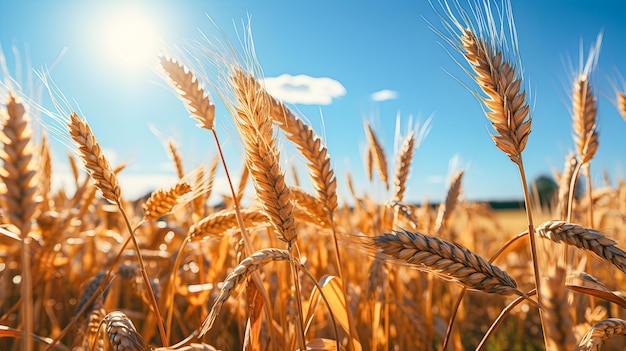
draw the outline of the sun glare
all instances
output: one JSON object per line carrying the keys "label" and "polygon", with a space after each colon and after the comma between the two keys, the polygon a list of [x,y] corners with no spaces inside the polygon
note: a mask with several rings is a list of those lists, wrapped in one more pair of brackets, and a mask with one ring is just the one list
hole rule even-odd
{"label": "sun glare", "polygon": [[103,22],[101,29],[103,53],[109,62],[111,61],[120,66],[136,69],[142,66],[149,66],[156,58],[157,48],[159,41],[159,37],[156,26],[148,15],[139,11],[120,13],[111,16]]}

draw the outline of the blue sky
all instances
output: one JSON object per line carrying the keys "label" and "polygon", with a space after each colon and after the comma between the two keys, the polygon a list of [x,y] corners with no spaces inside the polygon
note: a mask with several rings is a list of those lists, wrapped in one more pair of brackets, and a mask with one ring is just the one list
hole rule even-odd
{"label": "blue sky", "polygon": [[[407,190],[407,201],[438,201],[445,196],[449,173],[464,168],[464,195],[468,200],[521,199],[521,187],[516,167],[493,144],[488,134],[489,127],[478,102],[457,79],[474,87],[451,58],[424,18],[438,25],[438,20],[427,1],[207,1],[0,1],[0,40],[10,74],[27,87],[29,66],[38,70],[47,65],[51,77],[66,97],[75,100],[113,163],[129,162],[121,177],[124,195],[131,197],[174,182],[175,172],[163,143],[169,136],[175,139],[182,151],[188,172],[202,162],[209,164],[216,152],[210,133],[196,128],[182,104],[155,69],[155,53],[164,46],[175,57],[189,47],[199,48],[203,34],[210,38],[221,36],[217,27],[235,44],[249,17],[257,56],[266,78],[284,75],[325,78],[325,98],[301,96],[307,104],[292,104],[327,141],[339,183],[340,196],[346,199],[345,173],[351,172],[357,191],[386,201],[391,195],[377,179],[372,185],[366,181],[363,158],[366,141],[362,121],[370,121],[383,143],[390,162],[393,158],[396,118],[400,117],[401,133],[406,134],[409,122],[422,123],[431,116],[430,132],[416,151]],[[622,75],[626,76],[626,20],[626,5],[619,1],[550,1],[531,0],[513,2],[521,58],[532,105],[533,127],[523,158],[529,180],[562,168],[565,157],[572,148],[569,90],[582,47],[585,53],[603,31],[603,44],[593,82],[599,95],[600,145],[592,166],[595,182],[602,185],[602,171],[606,169],[615,181],[626,175],[626,123],[615,109],[613,83],[623,89]],[[231,173],[239,174],[242,166],[240,141],[228,112],[218,104],[216,114],[217,132],[223,143]],[[68,147],[55,141],[55,175],[59,183],[68,181],[69,169],[65,163]],[[283,162],[301,167],[300,180],[307,180],[303,160],[292,146],[284,142]],[[133,36],[136,30],[143,39],[126,50],[139,58],[128,63],[129,55],[119,56],[120,44]],[[222,171],[214,193],[226,193]],[[373,94],[388,89],[387,100],[373,99]],[[320,79],[296,84],[315,84],[308,88],[319,87]],[[125,17],[135,23],[134,29],[125,27]],[[159,42],[147,40],[156,36]]]}

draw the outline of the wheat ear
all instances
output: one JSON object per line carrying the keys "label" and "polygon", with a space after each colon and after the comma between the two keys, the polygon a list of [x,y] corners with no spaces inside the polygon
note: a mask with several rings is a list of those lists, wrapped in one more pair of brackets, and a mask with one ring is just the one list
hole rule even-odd
{"label": "wheat ear", "polygon": [[[192,241],[201,240],[210,236],[217,235],[222,235],[229,230],[238,227],[236,212],[232,210],[223,210],[211,214],[190,227],[187,235],[189,236]],[[257,210],[249,209],[241,210],[241,213],[245,227],[250,228],[267,221],[267,217],[262,213]]]}
{"label": "wheat ear", "polygon": [[240,283],[246,279],[252,272],[256,271],[266,264],[274,261],[289,260],[291,256],[287,251],[273,248],[267,248],[258,251],[241,261],[227,277],[224,282],[207,318],[204,321],[199,335],[202,336],[208,332],[212,328],[216,318],[218,316],[223,305]]}
{"label": "wheat ear", "polygon": [[626,93],[622,92],[617,92],[617,103],[618,109],[622,117],[626,120]]}
{"label": "wheat ear", "polygon": [[404,139],[397,161],[394,182],[394,195],[392,200],[396,202],[402,202],[404,198],[404,194],[406,187],[406,182],[408,178],[411,163],[415,146],[415,132],[411,131]]}
{"label": "wheat ear", "polygon": [[461,190],[461,186],[463,174],[462,169],[451,177],[450,183],[446,197],[445,201],[441,203],[439,207],[435,225],[435,231],[438,235],[442,235],[447,228],[447,224],[449,219],[457,204],[458,198]]}
{"label": "wheat ear", "polygon": [[200,127],[208,130],[212,130],[214,126],[214,121],[215,105],[211,102],[210,97],[193,73],[182,64],[171,58],[160,56],[160,62],[162,67],[173,85],[177,88],[179,96],[183,99],[192,118],[198,121]]}
{"label": "wheat ear", "polygon": [[185,176],[182,156],[181,155],[179,151],[178,147],[175,142],[172,138],[168,138],[168,149],[176,170],[178,178],[181,179]]}
{"label": "wheat ear", "polygon": [[599,351],[602,343],[608,339],[618,335],[622,335],[626,334],[626,321],[618,318],[610,318],[601,321],[596,324],[583,336],[576,349],[576,351]]}
{"label": "wheat ear", "polygon": [[490,264],[484,258],[457,244],[450,243],[438,238],[420,233],[403,230],[372,238],[372,245],[377,249],[389,260],[403,264],[408,264],[422,271],[431,273],[443,279],[456,282],[472,290],[505,295],[515,294],[525,296],[522,292],[518,290],[516,281],[499,267]]}
{"label": "wheat ear", "polygon": [[[25,335],[31,335],[33,331],[33,312],[31,262],[30,234],[40,202],[38,198],[39,186],[37,177],[38,173],[33,151],[32,133],[30,125],[30,120],[23,105],[11,94],[6,105],[7,118],[3,118],[0,138],[4,146],[0,154],[3,164],[0,170],[0,177],[7,190],[1,195],[3,214],[8,218],[9,222],[18,228],[21,239],[21,258],[22,280],[21,284],[22,296],[22,321]],[[28,337],[23,337],[23,350],[32,350],[32,339]]]}
{"label": "wheat ear", "polygon": [[272,121],[269,117],[270,112],[268,95],[253,76],[246,74],[242,69],[234,69],[231,77],[238,105],[235,107],[237,114],[235,121],[244,140],[248,168],[260,201],[262,209],[268,217],[279,239],[287,243],[293,242],[296,238],[296,234],[290,188],[285,183],[284,174],[279,165],[279,153],[273,133]]}
{"label": "wheat ear", "polygon": [[116,175],[116,173],[104,155],[90,127],[85,119],[81,119],[76,113],[70,113],[70,119],[67,123],[70,134],[78,149],[78,153],[84,165],[94,182],[96,187],[101,191],[105,199],[115,204],[120,212],[129,232],[129,237],[132,241],[137,257],[145,288],[148,293],[152,308],[157,318],[157,323],[161,336],[162,341],[167,347],[167,342],[165,331],[156,299],[150,283],[150,279],[147,274],[139,245],[136,238],[134,231],[127,216],[122,203],[121,192]]}
{"label": "wheat ear", "polygon": [[79,117],[76,113],[71,113],[70,119],[67,123],[71,137],[77,145],[79,156],[94,182],[97,189],[101,191],[103,197],[112,203],[117,203],[121,201],[121,193],[117,178],[113,169],[104,155],[91,129],[86,120]]}
{"label": "wheat ear", "polygon": [[114,351],[139,351],[148,350],[148,348],[140,334],[138,334],[132,322],[127,315],[119,311],[115,311],[106,315],[102,322],[104,325],[104,333]]}
{"label": "wheat ear", "polygon": [[569,223],[564,221],[550,220],[538,226],[536,232],[539,237],[545,238],[557,243],[562,243],[592,252],[599,257],[604,259],[611,263],[621,271],[626,273],[626,252],[617,246],[617,242],[611,239],[594,229],[586,228],[576,224]]}
{"label": "wheat ear", "polygon": [[181,182],[168,189],[159,189],[153,192],[143,206],[144,216],[147,220],[155,220],[169,213],[177,204],[179,199],[184,195],[190,192],[192,189],[190,185],[184,182]]}
{"label": "wheat ear", "polygon": [[562,267],[549,267],[549,273],[543,277],[544,281],[542,293],[544,296],[542,300],[544,304],[544,317],[546,329],[547,350],[562,351],[572,350],[574,348],[576,341],[574,337],[574,327],[565,284],[566,270]]}
{"label": "wheat ear", "polygon": [[387,162],[385,154],[382,145],[379,141],[371,127],[369,123],[365,122],[365,128],[371,155],[373,165],[375,165],[378,172],[379,176],[385,185],[387,190],[389,189]]}
{"label": "wheat ear", "polygon": [[[484,8],[471,9],[471,15],[460,8],[460,22],[446,2],[444,10],[450,23],[444,21],[451,37],[446,39],[466,60],[469,65],[465,70],[477,84],[483,94],[475,93],[494,132],[490,133],[495,145],[509,157],[518,168],[522,185],[529,233],[535,232],[531,209],[531,202],[522,157],[531,129],[532,119],[526,97],[526,93],[522,86],[523,77],[520,58],[517,49],[517,36],[510,1],[507,0],[496,12],[502,15],[497,19],[493,16],[494,11],[491,4],[487,2],[480,3]],[[538,304],[542,306],[541,282],[535,236],[530,234],[530,248],[534,277],[538,298]],[[473,15],[476,25],[470,23]],[[511,37],[509,42],[506,37],[507,33]]]}
{"label": "wheat ear", "polygon": [[337,185],[335,175],[330,163],[330,157],[328,153],[327,147],[323,144],[321,139],[316,133],[281,102],[269,96],[271,104],[270,114],[273,119],[277,121],[280,128],[285,131],[288,139],[297,145],[298,149],[308,162],[309,172],[318,198],[322,203],[328,212],[332,213],[337,209],[337,198],[336,191]]}

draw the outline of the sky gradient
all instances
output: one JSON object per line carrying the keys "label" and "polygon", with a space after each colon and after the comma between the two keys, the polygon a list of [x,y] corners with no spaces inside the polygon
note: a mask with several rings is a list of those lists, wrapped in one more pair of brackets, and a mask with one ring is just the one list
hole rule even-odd
{"label": "sky gradient", "polygon": [[[352,175],[357,193],[366,194],[384,202],[392,196],[376,178],[372,185],[367,181],[363,159],[366,142],[363,121],[370,122],[385,148],[393,175],[396,121],[399,117],[401,135],[430,118],[430,131],[415,153],[406,195],[406,201],[440,201],[445,195],[450,173],[464,168],[463,193],[468,200],[506,200],[523,198],[516,166],[491,142],[488,123],[477,100],[464,85],[475,87],[447,52],[448,48],[427,23],[440,24],[428,1],[314,1],[207,1],[0,1],[0,40],[9,72],[27,92],[29,84],[42,85],[28,67],[40,71],[47,66],[51,78],[67,98],[75,101],[114,165],[124,161],[130,164],[120,177],[125,196],[134,197],[161,186],[171,186],[176,174],[163,143],[171,136],[179,144],[188,172],[203,162],[208,165],[217,152],[209,132],[198,129],[156,67],[158,52],[182,57],[206,44],[203,36],[239,42],[249,20],[257,57],[271,91],[287,86],[292,94],[280,96],[300,113],[326,141],[339,183],[340,199],[347,199],[346,172]],[[571,83],[582,51],[586,55],[599,33],[603,33],[602,47],[593,80],[599,99],[599,150],[591,164],[594,184],[603,185],[602,173],[605,169],[615,182],[626,175],[626,124],[614,106],[615,88],[626,89],[622,75],[626,75],[626,20],[626,5],[620,1],[552,1],[528,0],[513,3],[519,48],[533,117],[532,131],[523,157],[529,180],[562,168],[567,154],[573,148],[570,108]],[[242,166],[242,146],[228,111],[217,103],[216,128],[225,149],[230,172],[238,176]],[[65,161],[69,147],[54,141],[54,173],[58,183],[66,182],[70,173]],[[294,163],[304,184],[306,179],[305,161],[289,143],[283,142],[282,160],[287,169]],[[227,194],[221,169],[214,194]],[[44,93],[43,106],[52,109]],[[125,45],[136,34],[140,39]],[[4,82],[8,72],[1,72]]]}

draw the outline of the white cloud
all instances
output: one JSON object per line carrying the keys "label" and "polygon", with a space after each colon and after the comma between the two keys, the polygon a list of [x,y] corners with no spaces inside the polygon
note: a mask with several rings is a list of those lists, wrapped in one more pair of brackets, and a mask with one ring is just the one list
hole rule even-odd
{"label": "white cloud", "polygon": [[306,104],[329,105],[334,98],[340,97],[346,94],[346,89],[341,83],[333,79],[326,77],[313,77],[306,75],[298,75],[294,76],[287,74],[283,74],[277,77],[269,77],[264,79],[266,90],[276,98],[288,103],[301,104]]}
{"label": "white cloud", "polygon": [[398,95],[396,91],[391,90],[387,89],[384,89],[371,94],[371,99],[374,101],[384,101],[389,100],[396,99]]}

